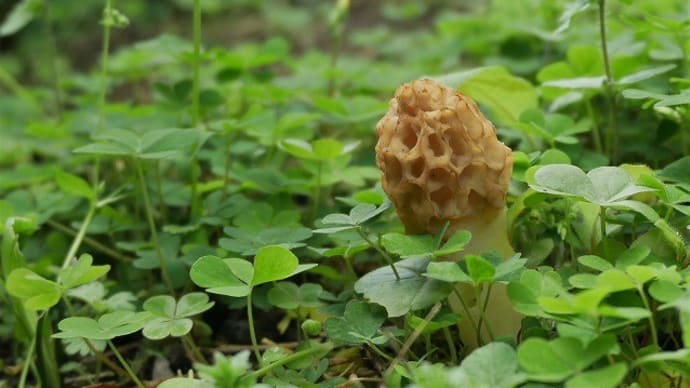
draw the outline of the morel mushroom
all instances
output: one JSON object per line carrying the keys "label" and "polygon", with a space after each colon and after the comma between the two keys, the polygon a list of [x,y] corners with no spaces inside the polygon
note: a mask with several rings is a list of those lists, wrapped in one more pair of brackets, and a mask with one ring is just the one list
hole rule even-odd
{"label": "morel mushroom", "polygon": [[[507,257],[514,253],[507,236],[505,201],[513,164],[512,150],[497,139],[495,127],[483,115],[474,101],[453,89],[430,79],[423,79],[401,85],[397,90],[387,113],[377,124],[376,161],[383,173],[382,186],[394,204],[408,234],[437,234],[448,222],[447,237],[462,229],[472,231],[472,239],[464,253],[482,253],[495,250]],[[495,285],[491,294],[486,314],[493,335],[516,335],[520,324],[520,317],[512,308],[504,288]],[[473,328],[464,319],[460,326],[464,342],[472,347],[478,346]],[[464,315],[457,300],[451,299],[451,307]],[[479,315],[479,307],[474,304],[472,315]],[[481,337],[485,341],[487,337],[485,329]]]}

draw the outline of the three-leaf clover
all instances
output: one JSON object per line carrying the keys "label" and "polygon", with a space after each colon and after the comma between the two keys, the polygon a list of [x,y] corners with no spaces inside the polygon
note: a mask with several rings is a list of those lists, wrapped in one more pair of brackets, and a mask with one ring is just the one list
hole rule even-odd
{"label": "three-leaf clover", "polygon": [[143,333],[145,337],[154,340],[162,339],[169,336],[178,337],[186,335],[192,328],[193,322],[189,317],[199,314],[207,310],[213,306],[214,302],[209,302],[208,294],[197,292],[184,295],[177,302],[172,296],[166,295],[160,295],[152,297],[145,301],[143,305],[144,310],[151,314],[152,318],[143,326]]}

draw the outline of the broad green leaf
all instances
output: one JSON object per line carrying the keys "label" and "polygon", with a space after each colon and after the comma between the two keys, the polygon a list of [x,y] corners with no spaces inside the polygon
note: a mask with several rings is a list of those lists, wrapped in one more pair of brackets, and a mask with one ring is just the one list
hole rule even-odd
{"label": "broad green leaf", "polygon": [[178,300],[175,313],[175,318],[184,317],[190,317],[201,313],[209,309],[213,306],[214,302],[209,302],[209,298],[206,293],[198,292],[193,292],[184,295]]}
{"label": "broad green leaf", "polygon": [[665,166],[659,173],[662,177],[681,183],[690,184],[690,155],[689,155],[675,161]]}
{"label": "broad green leaf", "polygon": [[511,125],[518,123],[520,114],[524,111],[538,106],[538,91],[527,80],[512,75],[504,67],[486,67],[472,74],[459,85],[458,89],[490,109],[493,116],[501,123]]}
{"label": "broad green leaf", "polygon": [[617,388],[627,373],[627,368],[626,364],[621,362],[598,369],[581,373],[568,380],[565,385],[566,388],[589,388],[593,387],[602,388]]}
{"label": "broad green leaf", "polygon": [[87,183],[86,181],[79,177],[62,171],[57,171],[55,177],[57,183],[61,190],[69,194],[85,198],[93,202],[96,198],[96,194],[92,186]]}
{"label": "broad green leaf", "polygon": [[665,280],[655,280],[650,286],[648,290],[650,295],[655,299],[660,302],[665,303],[673,302],[679,298],[683,295],[683,289],[678,285],[672,282]]}
{"label": "broad green leaf", "polygon": [[651,280],[657,277],[657,270],[650,266],[634,265],[626,267],[625,271],[629,276],[637,282],[638,286],[641,286]]}
{"label": "broad green leaf", "polygon": [[6,281],[6,287],[8,292],[13,296],[22,299],[26,308],[30,310],[42,310],[47,309],[57,304],[62,294],[62,288],[56,283],[46,279],[26,268],[18,268],[10,273]]}
{"label": "broad green leaf", "polygon": [[457,282],[464,282],[471,283],[472,279],[462,269],[459,264],[459,263],[447,261],[440,261],[436,262],[430,262],[424,275],[430,278],[446,282],[456,283]]}
{"label": "broad green leaf", "polygon": [[161,295],[152,297],[145,301],[142,308],[156,318],[147,321],[143,328],[144,337],[154,340],[162,339],[168,336],[179,337],[187,334],[191,329],[193,325],[192,320],[187,318],[207,310],[212,307],[213,302],[208,302],[208,294],[196,292],[182,296],[177,302],[172,296],[166,295]]}
{"label": "broad green leaf", "polygon": [[150,314],[146,312],[114,311],[114,312],[102,315],[97,321],[91,318],[83,317],[72,317],[66,318],[59,322],[58,327],[61,331],[52,335],[56,338],[85,338],[95,340],[108,340],[117,337],[133,333],[141,329],[150,318]]}
{"label": "broad green leaf", "polygon": [[476,284],[482,283],[489,282],[493,281],[495,276],[496,270],[491,263],[481,256],[475,255],[467,255],[464,260],[467,266],[468,272],[469,275]]}
{"label": "broad green leaf", "polygon": [[[245,260],[239,259],[221,259],[215,256],[203,256],[196,261],[192,266],[190,270],[190,277],[194,283],[203,288],[207,288],[207,292],[215,293],[235,297],[243,297],[249,294],[251,278],[253,278],[253,268],[251,264]],[[240,271],[245,279],[249,275],[249,280],[241,281],[235,272]],[[246,262],[246,265],[240,262]],[[233,271],[232,267],[236,270]]]}
{"label": "broad green leaf", "polygon": [[282,281],[277,283],[269,290],[268,299],[272,305],[280,308],[289,310],[301,307],[318,307],[321,303],[319,298],[323,290],[321,285],[313,283],[305,283],[298,286],[294,282]]}
{"label": "broad green leaf", "polygon": [[603,335],[594,340],[586,347],[578,340],[574,338],[561,337],[550,341],[540,338],[533,337],[526,340],[518,347],[517,354],[520,366],[529,374],[529,378],[537,381],[548,382],[557,382],[583,370],[602,357],[619,351],[615,336]]}
{"label": "broad green leaf", "polygon": [[667,72],[677,67],[675,64],[666,64],[642,70],[636,72],[622,77],[617,80],[615,84],[622,85],[627,85],[636,83],[656,76]]}
{"label": "broad green leaf", "polygon": [[439,249],[434,252],[434,256],[439,257],[452,254],[461,251],[470,241],[472,236],[470,231],[460,230],[451,236]]}
{"label": "broad green leaf", "polygon": [[612,264],[606,260],[598,256],[592,255],[586,255],[578,258],[577,261],[581,264],[588,267],[596,270],[602,272],[607,270],[613,268]]}
{"label": "broad green leaf", "polygon": [[540,167],[534,174],[534,182],[530,182],[530,187],[537,191],[549,194],[564,196],[573,196],[601,206],[612,206],[628,197],[641,192],[651,191],[654,189],[635,185],[630,174],[620,167],[600,167],[592,170],[586,174],[576,166],[565,164],[554,164]]}
{"label": "broad green leaf", "polygon": [[626,273],[619,269],[614,268],[605,271],[598,275],[597,282],[597,286],[606,289],[610,290],[612,292],[627,290],[636,288],[635,284],[632,280]]}
{"label": "broad green leaf", "polygon": [[625,269],[630,266],[636,265],[642,262],[646,258],[648,257],[652,250],[648,247],[643,245],[638,245],[625,250],[616,260],[616,267],[618,268]]}
{"label": "broad green leaf", "polygon": [[32,21],[35,16],[39,14],[41,7],[49,5],[43,3],[41,0],[22,0],[14,4],[0,26],[0,37],[9,36],[14,34]]}
{"label": "broad green leaf", "polygon": [[386,319],[385,311],[378,306],[359,301],[352,301],[347,304],[343,317],[333,317],[328,319],[324,324],[324,329],[329,338],[337,343],[346,344],[360,344],[365,342],[373,337]]}
{"label": "broad green leaf", "polygon": [[287,249],[279,246],[267,246],[259,250],[254,260],[254,276],[251,285],[255,286],[260,284],[283,279],[289,277],[299,264],[298,259],[294,254]]}
{"label": "broad green leaf", "polygon": [[73,265],[62,270],[59,277],[62,285],[67,289],[71,289],[80,285],[94,281],[103,276],[110,270],[110,265],[92,266],[93,259],[91,255],[87,254],[82,254],[78,260]]}
{"label": "broad green leaf", "polygon": [[428,307],[446,297],[452,288],[452,284],[431,279],[423,276],[430,261],[427,257],[402,260],[394,264],[400,276],[400,280],[397,280],[390,266],[385,266],[364,275],[354,284],[355,291],[362,294],[372,302],[382,305],[386,310],[389,317],[396,317],[404,315],[408,312]]}
{"label": "broad green leaf", "polygon": [[458,381],[452,381],[460,386],[483,388],[495,388],[512,387],[524,381],[526,376],[518,371],[518,363],[516,351],[510,346],[504,343],[498,342],[493,342],[475,350],[463,360],[458,370],[461,375]]}
{"label": "broad green leaf", "polygon": [[383,235],[381,242],[384,248],[389,252],[397,255],[403,258],[419,257],[432,256],[435,246],[435,240],[433,236],[429,235],[408,235],[400,233],[390,233]]}

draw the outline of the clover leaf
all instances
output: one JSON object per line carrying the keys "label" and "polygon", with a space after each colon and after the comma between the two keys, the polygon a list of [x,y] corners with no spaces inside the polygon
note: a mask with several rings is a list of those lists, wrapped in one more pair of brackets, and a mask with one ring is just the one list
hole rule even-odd
{"label": "clover leaf", "polygon": [[148,312],[116,311],[101,316],[97,321],[91,318],[85,317],[72,317],[66,318],[58,323],[59,332],[53,335],[53,337],[62,339],[71,338],[84,338],[92,340],[109,340],[116,337],[133,333],[141,329],[151,316]]}
{"label": "clover leaf", "polygon": [[430,262],[429,258],[415,258],[398,261],[394,264],[400,277],[399,281],[389,265],[368,273],[360,278],[355,284],[355,291],[362,294],[369,300],[385,307],[389,317],[396,317],[404,315],[410,311],[425,308],[430,306],[447,296],[452,288],[452,284],[428,278],[424,274]]}
{"label": "clover leaf", "polygon": [[329,338],[337,343],[350,344],[360,344],[371,340],[386,319],[385,311],[376,305],[360,301],[352,301],[346,305],[343,317],[334,317],[327,319],[324,325],[324,329]]}
{"label": "clover leaf", "polygon": [[162,339],[169,336],[178,337],[184,336],[191,330],[193,323],[189,317],[199,314],[207,310],[213,306],[214,302],[209,302],[209,296],[204,293],[197,292],[183,295],[177,302],[172,296],[166,295],[160,295],[152,297],[145,301],[143,305],[144,310],[150,313],[153,318],[146,323],[143,328],[144,337],[154,340]]}

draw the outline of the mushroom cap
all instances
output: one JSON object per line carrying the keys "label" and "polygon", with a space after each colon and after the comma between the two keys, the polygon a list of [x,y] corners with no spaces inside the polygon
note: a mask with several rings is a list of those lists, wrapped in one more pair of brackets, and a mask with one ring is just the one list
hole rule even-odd
{"label": "mushroom cap", "polygon": [[382,182],[383,188],[395,205],[398,214],[408,233],[414,234],[425,233],[435,234],[450,220],[449,232],[454,230],[453,226],[466,225],[503,209],[512,172],[513,160],[511,149],[497,139],[495,127],[481,112],[475,102],[467,96],[434,80],[422,79],[401,85],[390,102],[388,111],[376,126],[378,141],[376,145],[376,162],[383,173]]}

